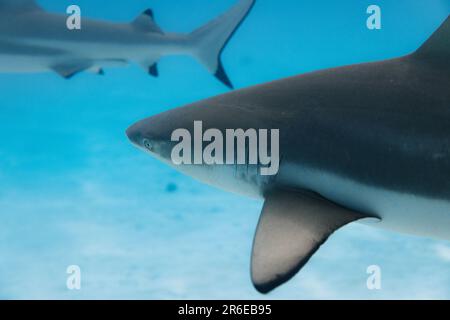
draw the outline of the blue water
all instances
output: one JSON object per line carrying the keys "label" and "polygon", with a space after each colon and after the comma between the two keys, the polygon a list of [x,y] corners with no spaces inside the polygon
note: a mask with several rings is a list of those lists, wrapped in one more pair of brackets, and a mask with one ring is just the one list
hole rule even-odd
{"label": "blue water", "polygon": [[[262,203],[208,187],[178,173],[133,148],[126,139],[124,131],[132,122],[168,109],[228,91],[190,57],[168,57],[160,61],[160,79],[150,78],[138,65],[120,69],[107,69],[104,78],[84,73],[67,82],[54,74],[20,75],[0,74],[0,298],[14,299],[37,298],[79,299],[122,298],[154,299],[181,298],[264,298],[253,289],[249,275],[249,259],[253,235]],[[450,13],[450,0],[347,1],[259,0],[251,14],[224,52],[223,61],[231,79],[238,88],[328,67],[378,60],[410,53],[423,43]],[[340,231],[325,245],[297,277],[267,297],[276,299],[359,298],[450,298],[450,243],[400,235],[354,224]],[[150,5],[164,31],[189,32],[227,9],[236,0],[160,0],[156,1],[42,0],[41,4],[50,11],[63,12],[69,4],[80,4],[84,15],[114,21],[130,21]],[[366,7],[377,3],[382,9],[382,30],[370,31],[366,28]],[[382,268],[382,290],[371,291],[366,288],[366,267],[374,263]],[[82,288],[78,292],[66,289],[66,267],[79,264],[82,272]]]}

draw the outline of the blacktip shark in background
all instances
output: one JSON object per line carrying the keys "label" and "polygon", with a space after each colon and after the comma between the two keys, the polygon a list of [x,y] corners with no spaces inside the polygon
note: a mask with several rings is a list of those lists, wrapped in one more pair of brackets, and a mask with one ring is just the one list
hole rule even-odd
{"label": "blacktip shark in background", "polygon": [[164,32],[156,23],[151,10],[147,10],[130,23],[113,23],[82,18],[82,30],[69,30],[66,25],[67,16],[46,12],[33,0],[0,0],[0,72],[22,72],[27,73],[53,71],[65,78],[70,78],[83,70],[103,74],[103,67],[123,66],[132,61],[140,64],[153,76],[158,76],[157,62],[162,57],[168,55],[191,55],[201,63],[225,85],[232,88],[232,84],[225,72],[220,59],[220,55],[228,41],[252,8],[255,0],[241,0],[227,12],[204,26],[187,35]]}
{"label": "blacktip shark in background", "polygon": [[205,182],[239,194],[266,199],[254,241],[251,272],[254,285],[261,293],[266,293],[293,277],[305,264],[334,231],[353,221],[359,221],[383,228],[411,234],[450,240],[450,17],[441,26],[415,53],[396,59],[336,68],[307,74],[233,92],[160,114],[137,123],[127,130],[128,137],[135,145],[171,165],[171,150],[177,142],[171,142],[171,133],[178,128],[186,128],[193,135],[194,121],[202,121],[204,129],[216,128],[222,131],[231,128],[280,129],[280,170],[276,176],[263,176],[258,173],[258,165],[182,165],[173,167]]}

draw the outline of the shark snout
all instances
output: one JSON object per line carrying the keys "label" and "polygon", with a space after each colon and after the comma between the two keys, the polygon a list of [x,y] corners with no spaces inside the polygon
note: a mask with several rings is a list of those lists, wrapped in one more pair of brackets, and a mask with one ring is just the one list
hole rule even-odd
{"label": "shark snout", "polygon": [[126,130],[126,134],[131,143],[137,146],[141,146],[141,142],[143,137],[142,134],[141,128],[140,128],[139,124],[135,124],[131,126]]}
{"label": "shark snout", "polygon": [[[167,144],[165,137],[161,137],[160,129],[157,125],[161,123],[153,118],[148,118],[130,126],[126,131],[126,135],[132,144],[145,152],[149,153],[155,156],[163,157],[167,157],[167,151],[165,147]],[[168,138],[170,142],[170,134]]]}

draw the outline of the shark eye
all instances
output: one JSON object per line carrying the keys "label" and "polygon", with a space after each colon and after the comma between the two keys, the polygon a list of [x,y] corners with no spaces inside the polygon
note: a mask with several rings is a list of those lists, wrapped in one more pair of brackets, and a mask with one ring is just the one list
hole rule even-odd
{"label": "shark eye", "polygon": [[154,150],[153,149],[153,146],[151,142],[147,139],[143,139],[143,142],[142,143],[144,147],[150,151]]}

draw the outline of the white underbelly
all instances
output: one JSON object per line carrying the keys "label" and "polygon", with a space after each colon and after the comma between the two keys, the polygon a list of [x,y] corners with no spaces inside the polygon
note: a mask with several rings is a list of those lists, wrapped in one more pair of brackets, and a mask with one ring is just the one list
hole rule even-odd
{"label": "white underbelly", "polygon": [[450,202],[388,190],[381,189],[359,183],[331,173],[311,169],[287,167],[286,172],[297,172],[298,187],[306,188],[315,191],[330,200],[347,207],[365,213],[375,214],[381,218],[381,222],[363,221],[363,223],[382,228],[415,235],[450,240]]}

